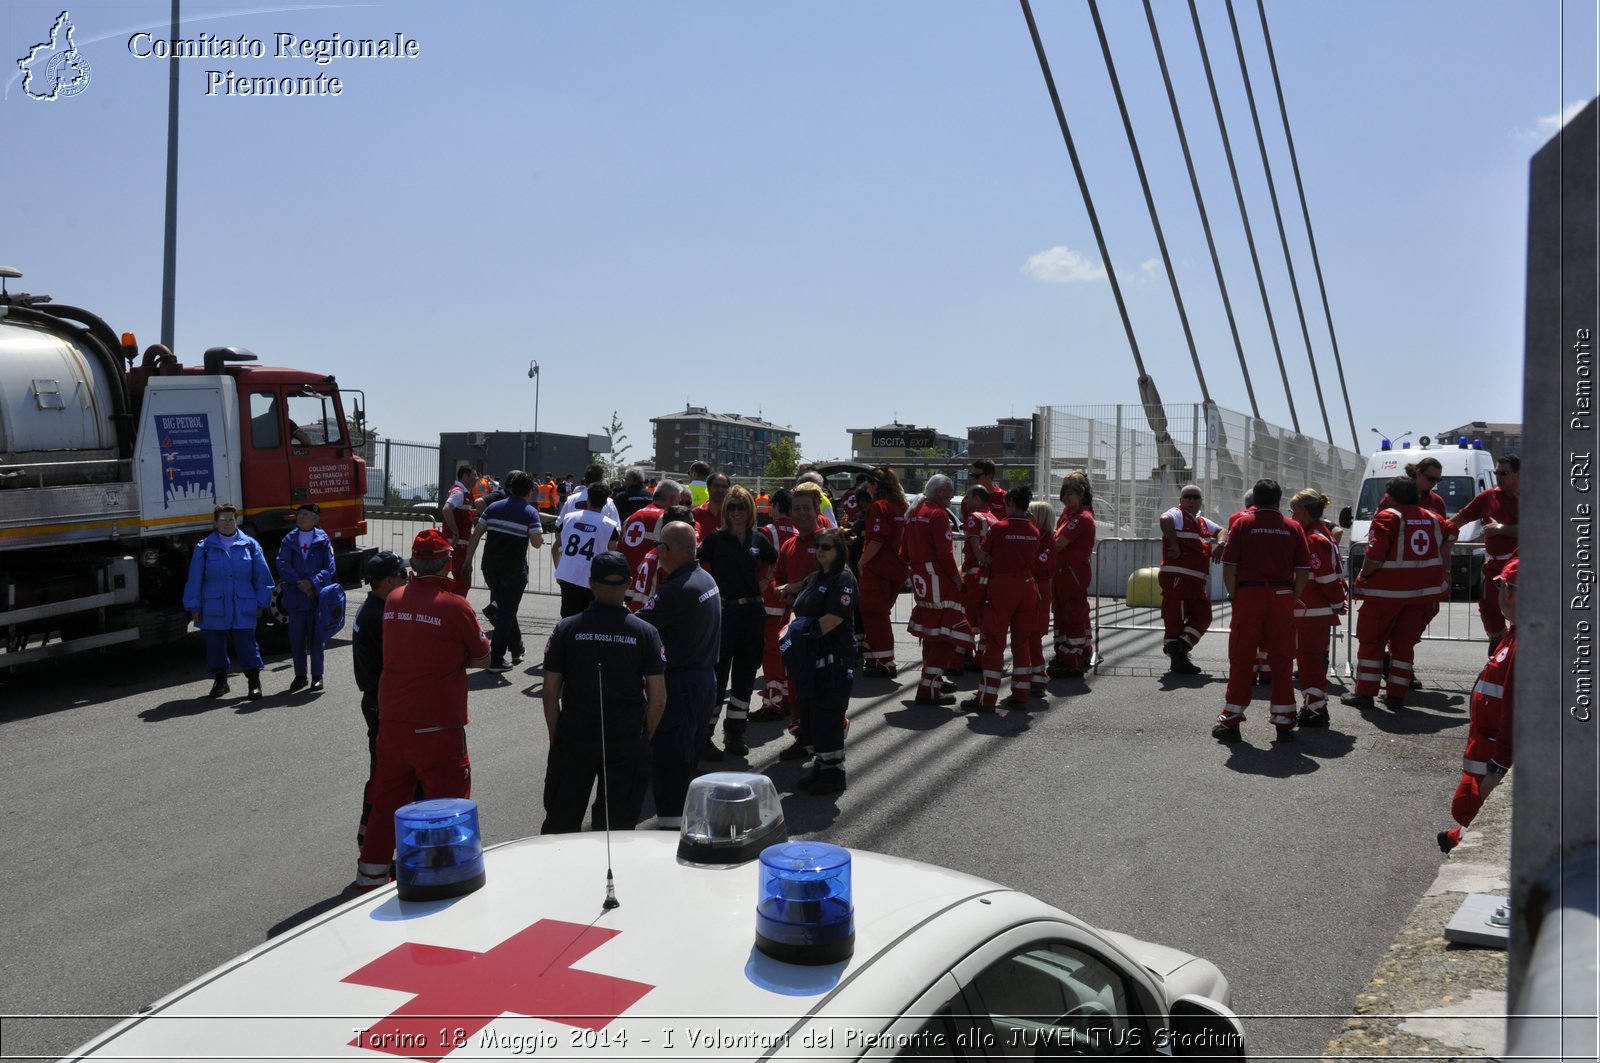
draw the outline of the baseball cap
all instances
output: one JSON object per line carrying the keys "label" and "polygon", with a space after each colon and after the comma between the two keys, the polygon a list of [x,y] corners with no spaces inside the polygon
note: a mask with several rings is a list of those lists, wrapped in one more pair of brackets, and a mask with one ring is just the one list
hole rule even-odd
{"label": "baseball cap", "polygon": [[420,559],[434,559],[450,557],[452,550],[450,542],[439,530],[430,528],[418,533],[414,540],[411,552],[413,560]]}
{"label": "baseball cap", "polygon": [[620,585],[628,582],[631,576],[631,570],[625,557],[620,553],[613,551],[607,551],[596,556],[591,563],[590,582],[613,586]]}
{"label": "baseball cap", "polygon": [[320,515],[320,505],[314,502],[306,502],[301,504],[297,507],[297,511],[308,511],[314,514]]}
{"label": "baseball cap", "polygon": [[366,567],[366,578],[369,585],[375,586],[383,580],[389,577],[402,574],[407,570],[406,560],[392,551],[385,550],[376,554],[368,560]]}
{"label": "baseball cap", "polygon": [[1507,562],[1497,579],[1514,587],[1517,585],[1518,565],[1518,558],[1514,557]]}

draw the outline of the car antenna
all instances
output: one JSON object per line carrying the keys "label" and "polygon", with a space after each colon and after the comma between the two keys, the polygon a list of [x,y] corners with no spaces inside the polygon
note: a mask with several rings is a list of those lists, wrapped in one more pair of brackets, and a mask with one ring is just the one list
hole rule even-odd
{"label": "car antenna", "polygon": [[620,902],[615,896],[614,879],[611,864],[611,848],[610,825],[611,795],[609,794],[607,760],[605,742],[605,726],[603,688],[603,666],[597,662],[597,688],[600,705],[600,727],[602,751],[601,776],[601,786],[604,797],[604,827],[606,842],[607,867],[606,872],[606,895],[602,906],[605,911],[620,907]]}

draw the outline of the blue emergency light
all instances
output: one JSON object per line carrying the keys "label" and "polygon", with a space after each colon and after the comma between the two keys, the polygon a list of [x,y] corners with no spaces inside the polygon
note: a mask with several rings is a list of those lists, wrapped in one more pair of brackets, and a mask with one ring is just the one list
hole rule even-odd
{"label": "blue emergency light", "polygon": [[1458,449],[1467,449],[1468,445],[1468,438],[1464,435],[1458,437]]}
{"label": "blue emergency light", "polygon": [[1477,450],[1482,450],[1482,444],[1481,439],[1475,438],[1473,440],[1472,449]]}
{"label": "blue emergency light", "polygon": [[851,856],[845,848],[818,842],[792,842],[768,847],[760,854],[756,946],[763,953],[782,962],[812,966],[843,962],[852,956],[855,941],[851,880]]}
{"label": "blue emergency light", "polygon": [[1387,438],[1383,438],[1381,441],[1381,451],[1389,451],[1391,448],[1391,441]]}
{"label": "blue emergency light", "polygon": [[1406,450],[1410,449],[1411,445],[1410,441],[1404,441],[1401,445],[1401,449]]}
{"label": "blue emergency light", "polygon": [[434,799],[405,805],[396,811],[396,874],[398,895],[401,900],[422,901],[457,897],[473,892],[485,883],[485,873],[477,806],[469,799]]}

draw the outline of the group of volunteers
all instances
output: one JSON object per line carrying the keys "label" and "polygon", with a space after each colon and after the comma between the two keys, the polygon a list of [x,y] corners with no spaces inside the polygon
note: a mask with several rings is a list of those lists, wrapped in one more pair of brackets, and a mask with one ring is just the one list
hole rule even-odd
{"label": "group of volunteers", "polygon": [[[463,466],[434,528],[416,535],[409,561],[384,550],[366,568],[370,592],[353,626],[354,667],[368,733],[369,777],[363,793],[357,887],[370,890],[389,880],[396,808],[417,798],[470,797],[466,669],[510,670],[528,654],[518,616],[529,573],[529,549],[549,546],[563,617],[544,646],[542,701],[550,739],[541,833],[579,831],[589,811],[593,828],[634,829],[649,793],[661,828],[681,827],[685,794],[701,763],[747,754],[751,722],[785,723],[793,737],[778,759],[811,762],[798,788],[816,796],[844,791],[847,711],[855,682],[898,676],[892,610],[907,583],[913,599],[906,630],[921,644],[914,705],[954,706],[957,675],[976,673],[976,688],[960,707],[984,714],[999,710],[1008,651],[1012,662],[1008,708],[1026,708],[1047,697],[1050,677],[1082,678],[1096,660],[1088,609],[1096,535],[1093,486],[1082,471],[1063,478],[1058,509],[1023,487],[999,488],[992,462],[975,460],[957,509],[953,479],[935,474],[911,505],[893,469],[875,467],[835,500],[814,471],[760,498],[699,462],[686,482],[648,481],[637,467],[611,485],[597,464],[568,489],[516,469],[497,482]],[[1480,608],[1492,655],[1474,690],[1466,760],[1451,812],[1460,826],[1437,836],[1447,853],[1510,764],[1519,459],[1497,462],[1498,481],[1449,520],[1437,491],[1440,463],[1426,456],[1387,485],[1352,592],[1345,584],[1336,530],[1322,518],[1330,500],[1309,487],[1292,496],[1285,517],[1278,483],[1262,479],[1225,528],[1204,516],[1201,488],[1187,484],[1161,520],[1163,648],[1176,675],[1199,673],[1190,653],[1212,623],[1207,574],[1217,552],[1232,605],[1228,681],[1212,737],[1236,743],[1256,685],[1267,685],[1270,719],[1281,742],[1301,727],[1328,727],[1327,652],[1330,633],[1357,597],[1355,687],[1343,703],[1369,711],[1386,676],[1388,708],[1399,709],[1413,685],[1414,647],[1449,591],[1449,548],[1461,524],[1483,520],[1490,590]],[[208,658],[224,693],[230,642],[257,698],[261,660],[252,635],[257,611],[271,603],[273,581],[258,544],[238,530],[232,506],[218,506],[216,531],[197,547],[184,602],[206,633]],[[299,688],[322,689],[322,640],[315,599],[333,580],[332,553],[308,503],[276,558]],[[489,590],[487,636],[465,596],[475,561]]]}

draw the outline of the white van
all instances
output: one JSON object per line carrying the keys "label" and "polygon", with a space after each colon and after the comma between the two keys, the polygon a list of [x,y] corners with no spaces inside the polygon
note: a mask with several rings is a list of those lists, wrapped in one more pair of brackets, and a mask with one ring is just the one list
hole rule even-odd
{"label": "white van", "polygon": [[[1495,457],[1477,445],[1470,445],[1463,440],[1452,444],[1439,443],[1413,447],[1408,442],[1395,449],[1388,444],[1369,458],[1363,476],[1359,497],[1354,508],[1346,507],[1340,512],[1340,524],[1350,530],[1345,540],[1357,571],[1364,556],[1371,521],[1391,479],[1405,474],[1405,467],[1429,456],[1441,462],[1441,481],[1433,487],[1443,498],[1450,519],[1480,492],[1496,484]],[[1469,579],[1480,580],[1482,560],[1473,565],[1470,554],[1483,552],[1481,546],[1475,551],[1457,550],[1452,566],[1452,589],[1458,593],[1467,591]],[[1483,530],[1480,521],[1459,528],[1458,544],[1481,543]]]}

